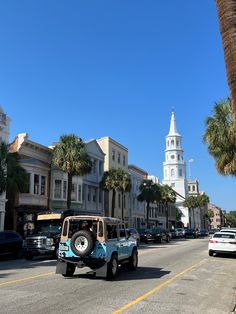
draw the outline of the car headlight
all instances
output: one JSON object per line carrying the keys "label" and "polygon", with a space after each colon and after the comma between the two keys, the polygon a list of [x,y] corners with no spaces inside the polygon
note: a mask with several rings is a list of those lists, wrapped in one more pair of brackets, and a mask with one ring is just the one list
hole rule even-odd
{"label": "car headlight", "polygon": [[46,241],[46,245],[53,245],[54,243],[54,239],[52,238],[47,238]]}

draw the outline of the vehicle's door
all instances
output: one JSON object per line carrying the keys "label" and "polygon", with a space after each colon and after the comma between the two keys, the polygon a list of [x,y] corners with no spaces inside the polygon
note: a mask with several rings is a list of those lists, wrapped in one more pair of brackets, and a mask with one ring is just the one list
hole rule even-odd
{"label": "vehicle's door", "polygon": [[118,251],[119,259],[125,259],[129,257],[128,250],[128,245],[129,241],[128,240],[128,236],[127,231],[124,224],[119,224],[118,226],[119,232]]}
{"label": "vehicle's door", "polygon": [[5,232],[0,232],[0,253],[2,254],[6,253],[6,246],[7,248],[5,241]]}

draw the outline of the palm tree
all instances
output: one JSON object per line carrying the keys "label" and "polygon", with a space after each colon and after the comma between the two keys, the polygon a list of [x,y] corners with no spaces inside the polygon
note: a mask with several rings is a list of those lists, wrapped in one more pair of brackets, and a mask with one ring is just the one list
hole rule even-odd
{"label": "palm tree", "polygon": [[[209,197],[204,193],[198,196],[198,198],[199,206],[201,211],[203,211],[203,208],[207,206],[207,205],[210,201]],[[204,216],[204,229],[205,227],[205,217],[206,217],[204,214],[203,218]]]}
{"label": "palm tree", "polygon": [[168,205],[171,204],[175,204],[176,200],[176,192],[168,185],[162,185],[161,188],[161,203],[165,204],[164,205],[166,216],[166,227],[168,230],[169,226],[169,220]]}
{"label": "palm tree", "polygon": [[120,173],[120,183],[119,190],[121,191],[122,197],[122,213],[121,218],[122,216],[122,222],[124,219],[124,193],[129,192],[131,189],[131,182],[129,174],[120,168],[118,168],[118,170]]}
{"label": "palm tree", "polygon": [[[188,208],[189,210],[189,212],[190,214],[192,210],[193,216],[193,227],[195,227],[195,220],[194,209],[198,207],[199,206],[199,202],[198,198],[193,196],[189,196],[183,203],[183,206]],[[190,221],[190,223],[190,228],[192,225]]]}
{"label": "palm tree", "polygon": [[[100,183],[100,187],[104,190],[108,191],[112,191],[112,204],[111,217],[114,217],[115,212],[115,208],[116,190],[120,190],[124,192],[127,187],[128,190],[128,185],[124,176],[126,176],[126,173],[121,169],[112,168],[108,171],[105,171],[103,175],[102,179]],[[109,212],[104,214],[109,215]],[[123,193],[122,195],[122,200],[123,198]]]}
{"label": "palm tree", "polygon": [[142,202],[145,201],[146,203],[146,221],[147,229],[149,226],[149,219],[150,203],[157,202],[159,202],[161,199],[161,189],[160,185],[153,183],[153,181],[151,180],[144,180],[140,186],[139,188],[140,192],[139,196],[138,194],[137,200]]}
{"label": "palm tree", "polygon": [[206,121],[206,129],[205,133],[203,137],[208,146],[208,150],[215,160],[215,165],[218,172],[222,175],[231,175],[236,176],[236,133],[234,128],[233,123],[232,111],[230,103],[232,102],[228,99],[215,104],[212,117],[208,117]]}
{"label": "palm tree", "polygon": [[82,139],[73,134],[67,135],[61,135],[59,143],[57,143],[53,149],[53,164],[68,175],[67,203],[67,208],[70,209],[71,203],[72,181],[73,176],[77,175],[78,176],[82,176],[89,173],[92,168],[92,163],[88,154],[85,149],[85,145]]}
{"label": "palm tree", "polygon": [[236,9],[235,0],[215,0],[218,11],[218,16],[223,45],[226,68],[227,78],[231,94],[232,100],[232,106],[234,125],[236,130],[236,79],[235,75],[236,71],[236,44],[235,40],[236,36],[236,26],[235,22],[236,18]]}
{"label": "palm tree", "polygon": [[1,141],[0,146],[0,193],[6,192],[6,197],[8,201],[6,205],[6,220],[5,224],[9,229],[13,229],[13,222],[15,201],[15,197],[16,193],[23,192],[27,189],[28,183],[28,177],[27,173],[24,168],[20,167],[20,158],[18,152],[9,152],[9,146],[5,143]]}

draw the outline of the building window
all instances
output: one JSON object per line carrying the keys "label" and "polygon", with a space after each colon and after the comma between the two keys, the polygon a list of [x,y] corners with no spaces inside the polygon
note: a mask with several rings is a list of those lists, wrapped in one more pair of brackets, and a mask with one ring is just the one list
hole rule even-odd
{"label": "building window", "polygon": [[182,169],[179,169],[179,176],[182,177],[183,176]]}
{"label": "building window", "polygon": [[71,201],[77,201],[77,184],[72,183],[74,184],[72,184],[71,197]]}
{"label": "building window", "polygon": [[67,198],[67,181],[63,181],[63,199],[66,200]]}
{"label": "building window", "polygon": [[45,195],[46,183],[46,177],[45,176],[41,176],[41,195]]}
{"label": "building window", "polygon": [[117,158],[119,165],[120,163],[121,160],[120,159],[121,155],[119,151],[118,153],[118,160]]}
{"label": "building window", "polygon": [[39,175],[35,174],[34,177],[34,194],[39,194]]}
{"label": "building window", "polygon": [[171,175],[173,178],[174,174],[174,169],[171,169]]}
{"label": "building window", "polygon": [[175,183],[171,183],[171,187],[175,187]]}
{"label": "building window", "polygon": [[115,161],[115,150],[113,148],[112,153],[112,160]]}
{"label": "building window", "polygon": [[180,161],[180,155],[178,153],[178,161]]}
{"label": "building window", "polygon": [[174,147],[174,140],[171,140],[171,147]]}
{"label": "building window", "polygon": [[81,202],[82,202],[82,185],[80,184],[78,184],[78,201]]}
{"label": "building window", "polygon": [[188,191],[191,191],[191,186],[188,186]]}
{"label": "building window", "polygon": [[123,156],[123,166],[127,165],[126,164],[126,158],[124,154]]}
{"label": "building window", "polygon": [[92,165],[92,170],[93,174],[96,174],[96,170],[97,162],[96,160],[93,160]]}
{"label": "building window", "polygon": [[87,200],[90,202],[91,198],[91,188],[89,185],[88,188]]}
{"label": "building window", "polygon": [[103,164],[100,160],[99,163],[99,175],[103,174],[102,173],[102,164]]}
{"label": "building window", "polygon": [[176,143],[177,147],[179,147],[179,140],[177,140]]}
{"label": "building window", "polygon": [[175,159],[175,156],[173,155],[171,155],[171,159]]}
{"label": "building window", "polygon": [[55,180],[54,189],[54,198],[57,199],[61,199],[61,180]]}
{"label": "building window", "polygon": [[194,192],[195,190],[195,186],[193,184],[192,189]]}
{"label": "building window", "polygon": [[27,173],[27,183],[25,193],[30,193],[30,185],[31,181],[30,183],[31,179],[31,174],[29,173]]}
{"label": "building window", "polygon": [[102,203],[102,192],[100,188],[99,191],[99,203]]}
{"label": "building window", "polygon": [[95,187],[93,190],[93,202],[96,202],[96,196],[97,192]]}

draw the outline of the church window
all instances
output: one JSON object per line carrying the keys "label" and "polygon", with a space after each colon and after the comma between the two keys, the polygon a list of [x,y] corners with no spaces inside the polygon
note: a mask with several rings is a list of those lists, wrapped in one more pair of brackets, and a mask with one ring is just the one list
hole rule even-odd
{"label": "church window", "polygon": [[179,169],[179,176],[182,177],[183,175],[182,169]]}
{"label": "church window", "polygon": [[193,184],[192,188],[194,192],[195,190],[195,186]]}
{"label": "church window", "polygon": [[178,162],[180,159],[180,155],[178,153]]}
{"label": "church window", "polygon": [[174,145],[174,140],[171,140],[171,147],[175,146]]}
{"label": "church window", "polygon": [[179,147],[179,140],[177,140],[176,143],[177,147]]}
{"label": "church window", "polygon": [[173,155],[171,155],[171,159],[175,159],[175,156]]}
{"label": "church window", "polygon": [[174,169],[171,169],[171,176],[174,176]]}

